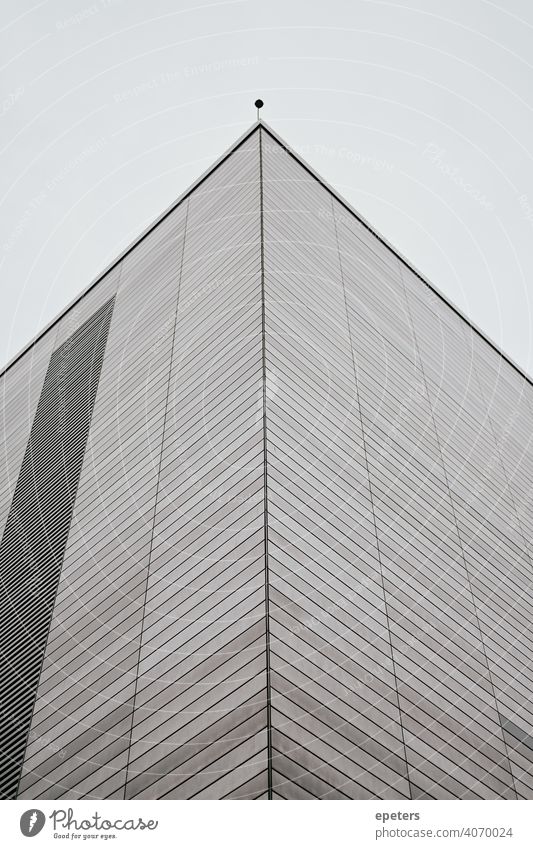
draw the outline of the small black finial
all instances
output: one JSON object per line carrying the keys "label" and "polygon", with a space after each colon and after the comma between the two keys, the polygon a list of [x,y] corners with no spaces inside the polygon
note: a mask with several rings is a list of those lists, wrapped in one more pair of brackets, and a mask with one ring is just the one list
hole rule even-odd
{"label": "small black finial", "polygon": [[260,119],[259,110],[263,107],[264,103],[262,99],[257,99],[254,104],[257,109],[257,120],[259,120]]}

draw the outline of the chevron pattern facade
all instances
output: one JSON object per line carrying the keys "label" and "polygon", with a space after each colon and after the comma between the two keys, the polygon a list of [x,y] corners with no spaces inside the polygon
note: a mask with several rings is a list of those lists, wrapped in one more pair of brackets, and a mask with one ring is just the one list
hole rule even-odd
{"label": "chevron pattern facade", "polygon": [[[0,692],[5,797],[31,799],[232,799],[533,799],[533,551],[532,384],[307,167],[267,126],[259,124],[252,129],[1,375],[3,439],[0,520],[5,550],[16,511],[25,545],[18,589],[26,587],[36,569],[31,525],[39,506],[17,502],[28,473],[28,450],[45,397],[47,372],[54,357],[109,303],[114,303],[93,404],[72,512],[55,518],[69,523],[53,605],[35,584],[30,598],[46,637],[36,650],[41,668],[32,685],[25,673],[23,634],[29,608],[11,605],[10,558],[1,560],[4,611],[15,610],[22,647],[16,668],[11,661],[13,618],[0,634],[1,657],[19,681]],[[33,465],[35,492],[46,498]]]}

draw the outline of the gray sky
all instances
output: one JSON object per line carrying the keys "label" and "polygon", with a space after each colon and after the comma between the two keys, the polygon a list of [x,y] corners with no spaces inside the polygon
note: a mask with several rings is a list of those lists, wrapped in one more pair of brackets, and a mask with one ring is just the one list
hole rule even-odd
{"label": "gray sky", "polygon": [[399,250],[523,368],[533,375],[532,319],[533,287],[533,6],[526,0],[390,0],[231,0],[227,2],[177,0],[2,0],[0,16],[1,95],[0,258],[2,295],[0,365],[10,359],[255,120],[254,98],[264,98],[263,118]]}

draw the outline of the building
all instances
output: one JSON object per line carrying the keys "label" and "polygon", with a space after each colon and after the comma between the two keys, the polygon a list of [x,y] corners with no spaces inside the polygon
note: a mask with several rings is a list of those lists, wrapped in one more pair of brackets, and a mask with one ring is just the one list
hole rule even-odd
{"label": "building", "polygon": [[531,432],[533,389],[530,380],[430,286],[264,124],[256,124],[2,373],[1,609],[2,795],[7,798],[494,799],[533,798],[532,541],[533,537]]}

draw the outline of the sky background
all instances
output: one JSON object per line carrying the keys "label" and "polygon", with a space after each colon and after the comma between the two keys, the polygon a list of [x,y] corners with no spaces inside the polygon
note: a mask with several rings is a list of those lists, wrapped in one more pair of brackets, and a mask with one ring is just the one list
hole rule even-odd
{"label": "sky background", "polygon": [[254,99],[264,99],[263,118],[420,271],[529,374],[533,374],[532,316],[533,288],[533,7],[528,0],[439,0],[278,0],[211,2],[188,0],[2,0],[0,15],[0,278],[1,282],[0,367],[11,358],[53,318],[255,121]]}

